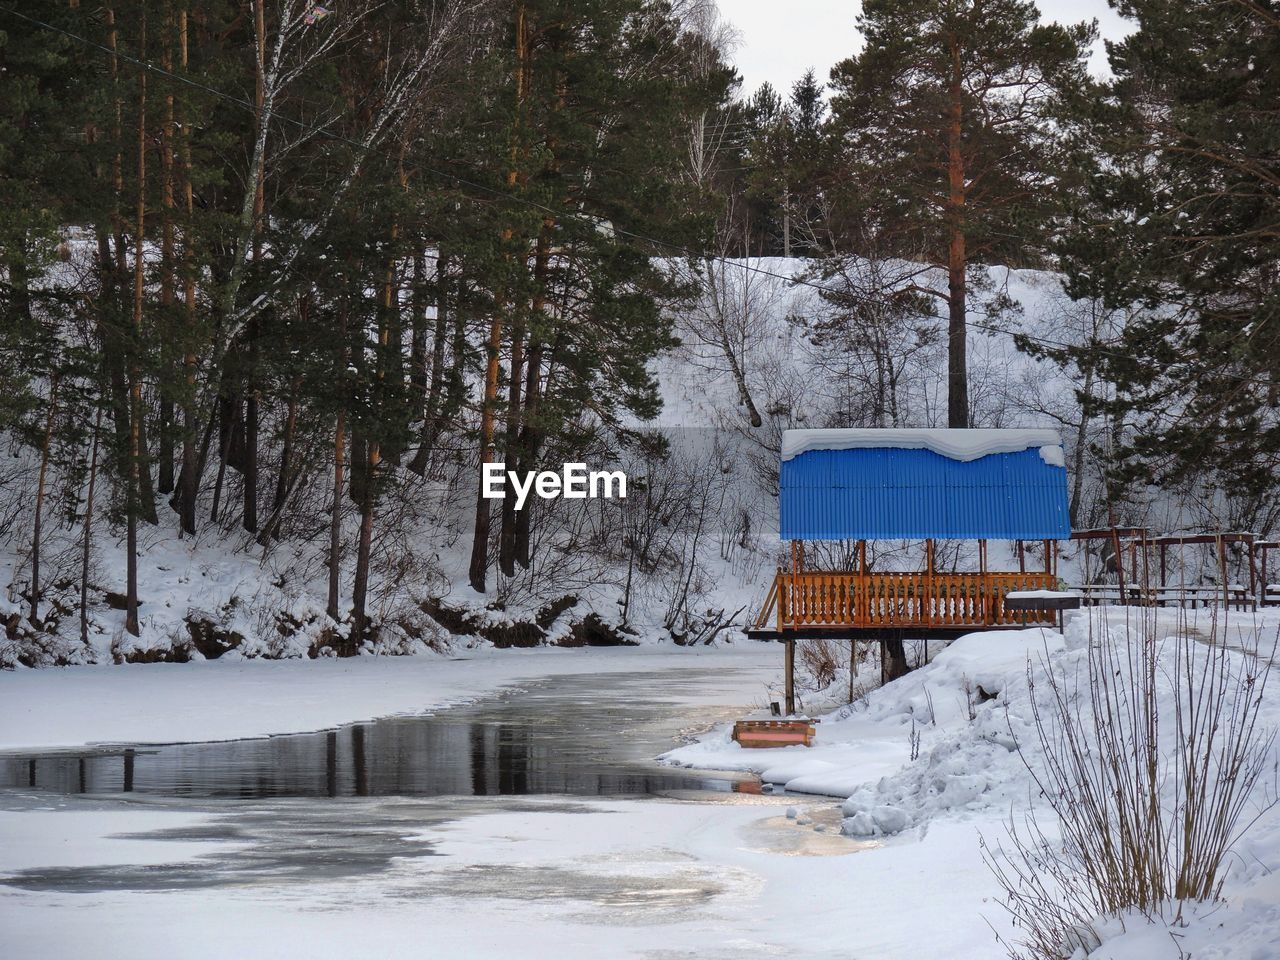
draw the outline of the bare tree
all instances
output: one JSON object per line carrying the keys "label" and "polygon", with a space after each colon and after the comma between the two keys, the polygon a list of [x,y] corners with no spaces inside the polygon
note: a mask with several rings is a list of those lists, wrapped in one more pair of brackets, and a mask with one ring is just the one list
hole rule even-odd
{"label": "bare tree", "polygon": [[[825,309],[816,310],[813,315],[799,318],[817,349],[816,362],[836,374],[845,382],[845,393],[870,403],[862,415],[870,426],[900,427],[908,420],[903,387],[907,373],[919,355],[936,347],[941,340],[928,299],[921,291],[923,269],[919,264],[888,258],[845,257],[823,262],[815,272],[822,283],[821,301]],[[849,421],[861,419],[850,409]]]}
{"label": "bare tree", "polygon": [[726,372],[732,377],[740,404],[745,410],[752,427],[762,427],[763,419],[753,398],[749,372],[767,340],[770,324],[778,315],[785,283],[778,278],[750,270],[750,261],[709,260],[702,265],[705,272],[701,296],[693,308],[680,314],[677,321],[683,341],[690,347],[689,358],[692,363],[715,371]]}

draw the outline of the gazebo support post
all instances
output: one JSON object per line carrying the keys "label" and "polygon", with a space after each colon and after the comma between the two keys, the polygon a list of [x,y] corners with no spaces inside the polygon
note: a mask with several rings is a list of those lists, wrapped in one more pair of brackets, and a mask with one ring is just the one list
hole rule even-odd
{"label": "gazebo support post", "polygon": [[985,623],[994,623],[994,615],[995,609],[990,590],[987,575],[987,543],[986,539],[979,539],[978,544],[979,572],[980,576],[979,583],[979,595]]}
{"label": "gazebo support post", "polygon": [[[934,563],[934,540],[930,538],[925,540],[926,548],[926,571],[925,588],[917,599],[926,623],[931,627],[933,623]],[[926,658],[927,656],[927,642],[926,644]]]}
{"label": "gazebo support post", "polygon": [[795,695],[794,678],[795,656],[795,639],[788,639],[784,641],[785,703],[786,716],[793,716],[795,712]]}

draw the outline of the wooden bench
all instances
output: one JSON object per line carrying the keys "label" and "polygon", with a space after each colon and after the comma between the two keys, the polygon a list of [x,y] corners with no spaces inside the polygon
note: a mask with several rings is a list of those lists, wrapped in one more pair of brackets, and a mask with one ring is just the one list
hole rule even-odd
{"label": "wooden bench", "polygon": [[735,723],[731,738],[745,748],[760,748],[781,747],[796,744],[802,744],[807,747],[811,746],[816,733],[812,720],[743,720]]}
{"label": "wooden bench", "polygon": [[1056,611],[1059,630],[1063,629],[1063,612],[1080,608],[1083,599],[1080,593],[1070,591],[1034,590],[1032,591],[1015,591],[1007,593],[1003,599],[1006,610],[1022,612],[1031,611]]}
{"label": "wooden bench", "polygon": [[1123,595],[1118,585],[1112,584],[1083,584],[1078,589],[1082,596],[1082,606],[1137,604],[1141,604],[1143,599],[1141,589],[1126,583]]}

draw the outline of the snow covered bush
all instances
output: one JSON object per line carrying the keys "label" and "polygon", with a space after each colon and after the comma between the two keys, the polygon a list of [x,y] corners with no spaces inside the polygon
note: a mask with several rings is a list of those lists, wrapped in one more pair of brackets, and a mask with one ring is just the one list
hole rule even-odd
{"label": "snow covered bush", "polygon": [[1180,923],[1189,905],[1219,899],[1227,871],[1226,857],[1234,842],[1276,799],[1263,777],[1274,760],[1274,734],[1263,715],[1264,695],[1276,643],[1254,632],[1246,649],[1228,644],[1233,637],[1215,618],[1207,635],[1188,627],[1183,615],[1172,630],[1155,610],[1144,610],[1122,629],[1090,629],[1083,655],[1028,667],[1032,736],[1018,741],[1018,752],[1051,817],[1032,797],[1020,824],[1011,817],[1006,842],[986,850],[985,858],[1005,891],[1004,903],[1023,935],[1020,945],[1010,945],[1010,957],[1054,960],[1084,956],[1097,947],[1124,917]]}

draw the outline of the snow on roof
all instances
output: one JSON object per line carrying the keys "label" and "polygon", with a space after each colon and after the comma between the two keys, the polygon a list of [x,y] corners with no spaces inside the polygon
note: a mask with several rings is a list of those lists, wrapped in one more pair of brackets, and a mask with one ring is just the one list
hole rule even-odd
{"label": "snow on roof", "polygon": [[968,462],[993,454],[1017,452],[1038,447],[1042,458],[1049,465],[1065,466],[1060,437],[1053,429],[857,429],[812,429],[783,431],[781,459],[785,461],[812,450],[837,450],[875,448],[927,449],[953,460]]}

